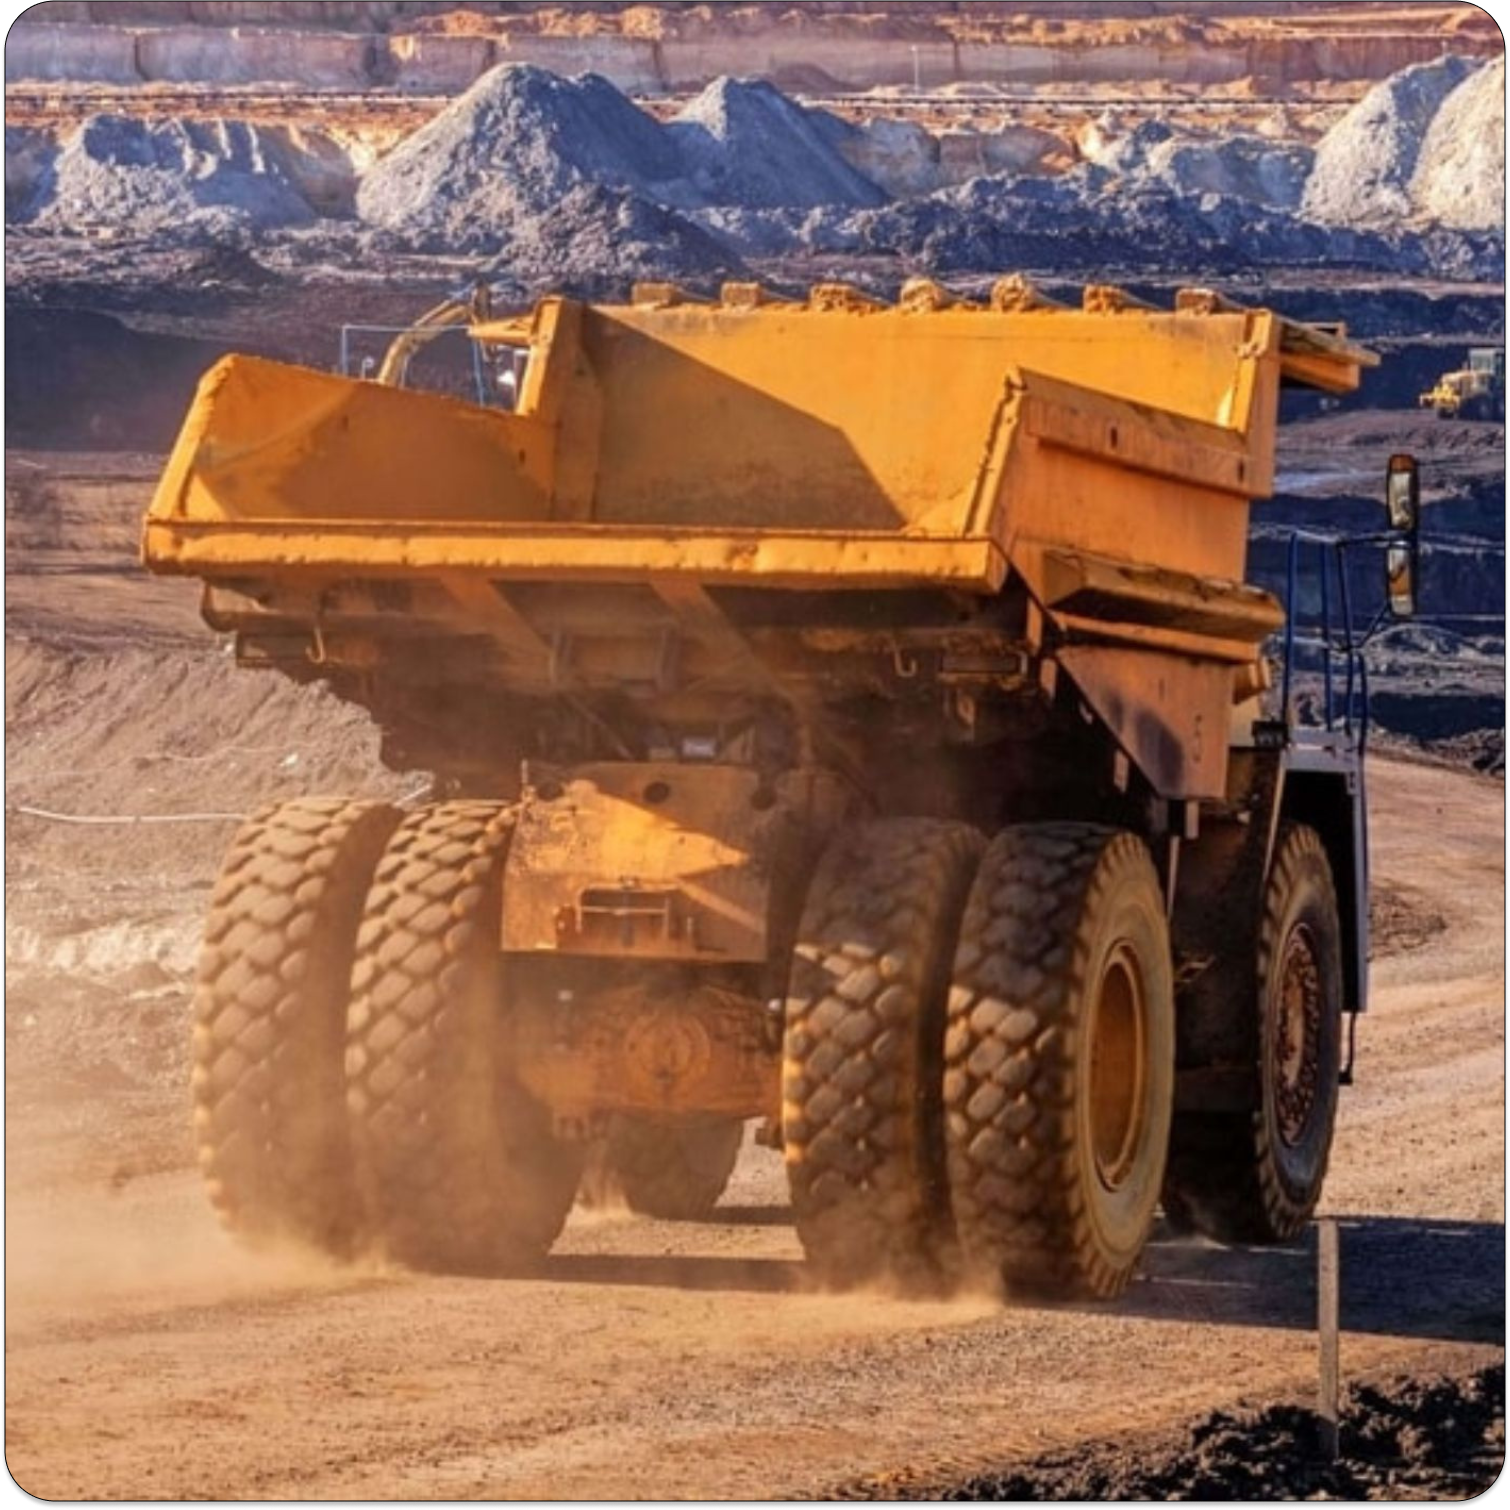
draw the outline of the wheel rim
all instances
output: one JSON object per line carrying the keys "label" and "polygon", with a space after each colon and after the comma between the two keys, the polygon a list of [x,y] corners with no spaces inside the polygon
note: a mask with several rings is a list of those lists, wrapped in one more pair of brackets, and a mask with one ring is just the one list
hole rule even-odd
{"label": "wheel rim", "polygon": [[1098,987],[1090,1043],[1090,1109],[1091,1139],[1097,1176],[1108,1191],[1116,1191],[1127,1178],[1136,1160],[1146,1080],[1145,994],[1134,951],[1128,943],[1119,943],[1109,956]]}
{"label": "wheel rim", "polygon": [[1323,999],[1321,973],[1314,937],[1306,924],[1297,924],[1288,937],[1281,960],[1272,1041],[1272,1057],[1275,1107],[1279,1136],[1287,1146],[1294,1147],[1304,1139],[1317,1100]]}

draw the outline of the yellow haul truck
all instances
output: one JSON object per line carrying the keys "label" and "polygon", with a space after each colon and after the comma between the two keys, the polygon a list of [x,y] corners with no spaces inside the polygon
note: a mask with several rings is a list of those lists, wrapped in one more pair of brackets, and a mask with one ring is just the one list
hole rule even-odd
{"label": "yellow haul truck", "polygon": [[[213,1202],[241,1233],[290,1232],[339,1252],[368,1243],[421,1268],[505,1270],[538,1261],[561,1230],[591,1151],[638,1210],[697,1217],[719,1198],[748,1119],[785,1155],[795,1222],[812,1267],[830,1284],[988,1273],[1023,1289],[1115,1295],[1136,1267],[1157,1208],[1222,1239],[1289,1238],[1313,1212],[1328,1160],[1345,1037],[1366,993],[1366,853],[1354,643],[1327,629],[1325,717],[1303,728],[1290,715],[1300,635],[1274,597],[1242,582],[1250,501],[1270,492],[1280,384],[1351,391],[1369,357],[1340,334],[1189,290],[1166,312],[1100,286],[1066,309],[1008,277],[976,304],[913,280],[893,306],[829,284],[794,302],[736,284],[711,303],[643,284],[622,307],[546,298],[527,316],[471,324],[478,374],[507,373],[471,403],[397,386],[423,331],[402,338],[374,382],[232,355],[206,375],[145,521],[149,568],[203,578],[205,620],[234,637],[239,662],[319,682],[372,711],[393,766],[435,772],[435,800],[405,810],[344,796],[274,805],[240,828],[214,893],[198,976],[193,1058],[198,1143]],[[1391,478],[1395,601],[1411,594],[1415,473],[1401,457]],[[1262,647],[1285,630],[1282,698]]]}

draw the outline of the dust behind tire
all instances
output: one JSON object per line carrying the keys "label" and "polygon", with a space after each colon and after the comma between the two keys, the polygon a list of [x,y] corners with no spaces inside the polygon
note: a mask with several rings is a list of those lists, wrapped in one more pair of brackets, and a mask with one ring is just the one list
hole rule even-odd
{"label": "dust behind tire", "polygon": [[502,1272],[528,1267],[546,1252],[565,1221],[580,1172],[580,1151],[554,1138],[549,1113],[518,1084],[507,1059],[505,979],[500,951],[503,897],[502,873],[512,821],[509,809],[493,802],[457,801],[419,809],[397,827],[379,863],[359,931],[346,1052],[347,1095],[359,1181],[385,1250],[414,1267],[461,1272]]}
{"label": "dust behind tire", "polygon": [[672,1122],[625,1117],[615,1119],[607,1137],[591,1157],[579,1194],[587,1206],[605,1206],[621,1198],[634,1213],[664,1220],[698,1221],[711,1215],[733,1172],[743,1138],[744,1122],[726,1118],[703,1118]]}
{"label": "dust behind tire", "polygon": [[1271,1243],[1294,1238],[1309,1220],[1320,1197],[1331,1150],[1338,1097],[1343,1001],[1340,923],[1334,882],[1324,846],[1315,829],[1292,823],[1281,827],[1264,894],[1253,977],[1259,1104],[1250,1112],[1182,1115],[1176,1122],[1168,1178],[1168,1197],[1184,1209],[1197,1230],[1226,1242]]}
{"label": "dust behind tire", "polygon": [[347,1131],[343,1073],[345,1022],[356,931],[370,876],[400,815],[385,804],[302,798],[265,809],[243,824],[229,847],[213,893],[199,960],[194,997],[192,1089],[198,1155],[212,1202],[228,1227],[249,1238],[293,1237],[337,1254],[349,1253],[361,1226]]}
{"label": "dust behind tire", "polygon": [[858,824],[840,833],[828,847],[812,880],[799,928],[785,1013],[783,1076],[783,1136],[796,1227],[811,1266],[827,1283],[848,1284],[884,1278],[907,1287],[936,1285],[948,1255],[948,1202],[944,1172],[940,1089],[945,981],[961,910],[984,840],[966,825],[922,819],[893,819]]}
{"label": "dust behind tire", "polygon": [[1027,1292],[1108,1297],[1121,1291],[1136,1267],[1154,1218],[1164,1171],[1172,1103],[1174,1048],[1172,970],[1161,890],[1145,845],[1131,833],[1078,823],[1046,823],[1008,828],[993,841],[980,867],[962,926],[949,1002],[944,1091],[950,1188],[962,1255],[975,1274]]}

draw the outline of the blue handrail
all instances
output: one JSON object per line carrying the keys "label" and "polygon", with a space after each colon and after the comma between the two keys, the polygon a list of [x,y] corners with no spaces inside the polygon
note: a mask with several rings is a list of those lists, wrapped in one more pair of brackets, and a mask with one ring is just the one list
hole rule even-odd
{"label": "blue handrail", "polygon": [[[1363,646],[1378,624],[1377,619],[1360,635],[1354,621],[1347,566],[1347,546],[1375,541],[1357,541],[1296,529],[1288,535],[1286,563],[1286,617],[1284,631],[1282,682],[1282,716],[1287,727],[1294,724],[1293,697],[1297,646],[1311,646],[1320,649],[1322,682],[1321,724],[1328,732],[1341,732],[1363,750],[1369,729],[1369,690]],[[1320,602],[1320,633],[1306,633],[1300,625],[1300,592],[1302,561],[1308,558],[1316,568]],[[1337,622],[1333,617],[1333,576],[1336,580]],[[1341,671],[1340,696],[1336,672]],[[1312,548],[1303,559],[1303,546]]]}

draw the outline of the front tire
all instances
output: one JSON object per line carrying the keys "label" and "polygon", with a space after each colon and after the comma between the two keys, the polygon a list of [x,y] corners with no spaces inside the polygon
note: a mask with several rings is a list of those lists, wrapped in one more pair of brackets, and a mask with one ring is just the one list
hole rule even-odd
{"label": "front tire", "polygon": [[1161,889],[1145,845],[1130,832],[1059,821],[1008,828],[993,841],[981,865],[965,916],[950,996],[944,1092],[950,1186],[960,1243],[968,1267],[1017,1291],[1111,1297],[1122,1291],[1140,1259],[1154,1218],[1164,1171],[1172,1107],[1174,1044],[1172,967]]}
{"label": "front tire", "polygon": [[1332,1145],[1339,1090],[1343,996],[1340,925],[1335,887],[1325,848],[1315,829],[1289,822],[1280,829],[1265,891],[1255,967],[1260,1104],[1250,1113],[1182,1117],[1177,1128],[1170,1173],[1170,1189],[1202,1233],[1225,1242],[1266,1244],[1287,1241],[1304,1229],[1319,1201]]}

